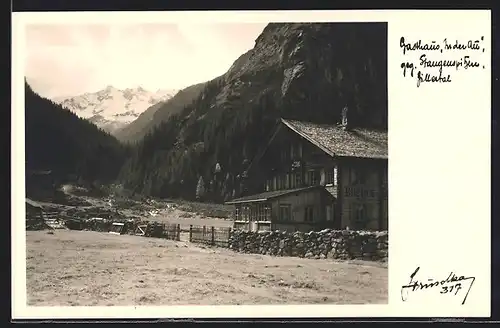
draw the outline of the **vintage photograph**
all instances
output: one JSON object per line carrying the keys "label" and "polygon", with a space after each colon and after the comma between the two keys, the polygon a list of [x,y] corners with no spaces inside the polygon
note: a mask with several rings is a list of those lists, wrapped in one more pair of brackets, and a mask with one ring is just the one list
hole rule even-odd
{"label": "vintage photograph", "polygon": [[388,151],[387,22],[317,23],[194,23],[66,24],[32,23],[25,27],[25,68],[26,294],[28,306],[77,306],[374,304],[388,304]]}

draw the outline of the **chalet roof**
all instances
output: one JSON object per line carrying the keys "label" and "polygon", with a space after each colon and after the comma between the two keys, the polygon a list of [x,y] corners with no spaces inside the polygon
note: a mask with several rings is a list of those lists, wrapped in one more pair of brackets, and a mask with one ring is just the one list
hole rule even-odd
{"label": "chalet roof", "polygon": [[246,196],[240,198],[234,199],[225,203],[226,204],[233,204],[253,202],[258,202],[265,201],[286,195],[298,192],[302,192],[308,190],[317,188],[322,186],[316,185],[315,186],[311,186],[292,189],[282,190],[271,191],[252,195]]}
{"label": "chalet roof", "polygon": [[332,156],[345,157],[388,159],[387,131],[381,131],[357,128],[353,128],[348,131],[343,130],[342,128],[335,125],[317,124],[307,122],[281,119],[282,123],[298,134],[324,151]]}
{"label": "chalet roof", "polygon": [[40,204],[28,198],[26,198],[26,204],[31,205],[29,206],[35,207],[41,209],[43,208]]}

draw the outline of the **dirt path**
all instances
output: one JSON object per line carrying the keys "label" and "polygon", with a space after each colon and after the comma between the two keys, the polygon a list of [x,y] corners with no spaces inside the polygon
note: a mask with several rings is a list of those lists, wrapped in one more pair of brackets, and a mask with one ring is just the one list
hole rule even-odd
{"label": "dirt path", "polygon": [[198,247],[194,244],[128,235],[120,236],[96,232],[59,230],[50,235],[45,231],[27,231],[27,297],[29,305],[57,306],[72,305],[207,305],[224,304],[229,305],[246,304],[302,304],[325,303],[346,304],[387,303],[387,268],[380,264],[368,262],[347,263],[286,257],[277,257],[236,253],[227,249]]}

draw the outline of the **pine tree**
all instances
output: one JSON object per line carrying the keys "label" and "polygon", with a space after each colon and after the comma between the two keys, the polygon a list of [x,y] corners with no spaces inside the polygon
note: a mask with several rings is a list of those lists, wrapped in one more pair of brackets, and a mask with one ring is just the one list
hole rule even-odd
{"label": "pine tree", "polygon": [[205,193],[205,189],[203,177],[201,176],[200,176],[197,184],[196,191],[196,198],[199,200],[203,199]]}

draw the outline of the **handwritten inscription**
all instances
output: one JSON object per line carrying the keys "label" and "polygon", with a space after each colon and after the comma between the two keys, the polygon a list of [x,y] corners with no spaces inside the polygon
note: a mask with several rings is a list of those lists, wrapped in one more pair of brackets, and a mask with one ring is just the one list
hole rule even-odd
{"label": "handwritten inscription", "polygon": [[468,282],[470,283],[461,303],[463,305],[466,301],[469,293],[475,281],[475,277],[466,277],[462,275],[459,276],[452,272],[448,276],[446,279],[439,280],[428,278],[426,282],[415,279],[416,275],[420,269],[418,266],[415,271],[410,276],[410,280],[408,284],[402,286],[401,293],[402,301],[407,301],[410,292],[415,292],[425,290],[434,290],[439,291],[439,294],[444,294],[459,295],[461,290],[467,288],[463,285]]}
{"label": "handwritten inscription", "polygon": [[470,40],[464,41],[443,39],[442,41],[432,40],[426,43],[421,40],[415,42],[411,42],[402,37],[400,39],[400,45],[403,55],[414,53],[419,53],[418,61],[405,61],[400,64],[403,77],[414,78],[418,88],[423,83],[451,83],[453,73],[460,70],[484,69],[487,67],[480,63],[478,54],[485,51],[484,44],[484,36],[477,40]]}

